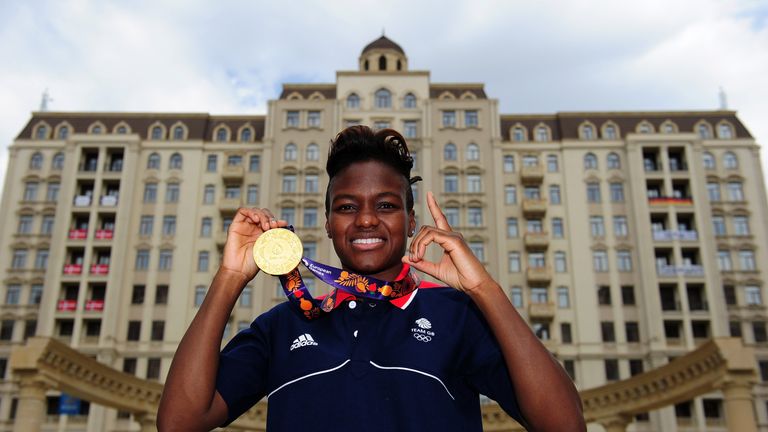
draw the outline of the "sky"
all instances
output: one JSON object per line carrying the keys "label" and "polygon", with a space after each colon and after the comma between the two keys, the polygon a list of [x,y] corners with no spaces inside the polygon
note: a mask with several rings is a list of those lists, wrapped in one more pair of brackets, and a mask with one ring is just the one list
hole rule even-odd
{"label": "sky", "polygon": [[[368,0],[271,2],[260,0],[115,0],[0,1],[0,179],[4,179],[8,156],[7,148],[40,105],[42,92],[48,88],[50,111],[204,112],[214,114],[266,114],[267,101],[278,97],[283,82],[334,82],[336,70],[355,70],[361,49],[384,32],[405,49],[411,70],[430,70],[432,82],[483,82],[489,97],[498,99],[501,113],[552,113],[562,111],[708,110],[719,108],[719,89],[723,87],[729,108],[734,110],[760,144],[768,141],[768,0],[584,0],[374,1]],[[764,171],[768,166],[768,154],[762,153]]]}

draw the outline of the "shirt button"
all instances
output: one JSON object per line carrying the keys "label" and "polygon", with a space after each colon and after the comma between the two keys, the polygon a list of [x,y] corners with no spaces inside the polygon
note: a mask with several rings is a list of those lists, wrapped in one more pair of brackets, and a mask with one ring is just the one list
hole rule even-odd
{"label": "shirt button", "polygon": [[358,335],[358,330],[355,330],[353,334],[356,339]]}
{"label": "shirt button", "polygon": [[352,300],[353,301],[350,301],[348,305],[350,309],[355,309],[357,305],[356,301]]}

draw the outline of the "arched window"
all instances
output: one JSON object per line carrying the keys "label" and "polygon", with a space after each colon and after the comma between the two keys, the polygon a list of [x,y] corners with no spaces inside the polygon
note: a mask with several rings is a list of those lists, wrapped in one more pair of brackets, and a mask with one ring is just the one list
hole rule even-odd
{"label": "arched window", "polygon": [[159,140],[163,138],[163,129],[162,127],[158,125],[159,126],[154,126],[151,131],[151,139],[154,140]]}
{"label": "arched window", "polygon": [[543,126],[540,126],[536,128],[536,133],[535,135],[536,141],[549,141],[549,131],[547,127]]}
{"label": "arched window", "polygon": [[445,145],[444,150],[444,160],[449,161],[455,161],[457,158],[457,149],[454,143],[449,143]]}
{"label": "arched window", "polygon": [[480,159],[480,153],[479,146],[473,143],[470,143],[467,148],[466,158],[470,161],[476,161]]}
{"label": "arched window", "polygon": [[228,133],[226,129],[227,128],[221,127],[216,130],[215,139],[215,141],[222,142],[227,141],[228,139]]}
{"label": "arched window", "polygon": [[617,138],[616,127],[613,125],[605,125],[603,129],[603,138],[606,139],[615,139]]}
{"label": "arched window", "polygon": [[182,157],[179,153],[175,153],[171,155],[169,162],[169,168],[172,169],[182,169]]}
{"label": "arched window", "polygon": [[722,123],[718,125],[718,134],[719,138],[724,139],[729,139],[733,137],[733,130],[730,125],[725,123]]}
{"label": "arched window", "polygon": [[54,155],[54,156],[52,160],[52,169],[56,170],[60,170],[63,169],[64,161],[64,153],[60,152],[59,152]]}
{"label": "arched window", "polygon": [[734,169],[738,168],[738,162],[737,158],[735,154],[731,152],[726,152],[724,155],[724,161],[723,161],[725,169]]}
{"label": "arched window", "polygon": [[176,140],[183,140],[184,138],[184,128],[181,126],[176,126],[173,131],[173,139]]}
{"label": "arched window", "polygon": [[391,92],[386,89],[380,89],[375,92],[375,108],[391,108]]}
{"label": "arched window", "polygon": [[252,130],[249,128],[245,128],[241,130],[240,135],[240,141],[243,142],[250,142],[252,139]]}
{"label": "arched window", "polygon": [[597,169],[598,167],[598,161],[596,156],[592,153],[587,153],[584,157],[584,169]]}
{"label": "arched window", "polygon": [[147,163],[147,169],[160,169],[160,155],[157,153],[153,153],[149,155]]}
{"label": "arched window", "polygon": [[359,96],[355,93],[351,93],[347,98],[346,104],[347,108],[352,108],[356,109],[360,107],[360,100]]}
{"label": "arched window", "polygon": [[513,141],[520,142],[525,141],[525,131],[523,127],[518,126],[513,128],[512,133],[512,139]]}
{"label": "arched window", "polygon": [[61,139],[67,139],[69,134],[69,130],[68,126],[64,125],[59,127],[58,132],[58,138]]}
{"label": "arched window", "polygon": [[412,93],[407,93],[404,98],[404,108],[416,108],[417,104],[416,98],[414,94]]}
{"label": "arched window", "polygon": [[581,128],[581,133],[582,139],[589,140],[594,139],[594,130],[592,126],[590,125],[583,125]]}
{"label": "arched window", "polygon": [[316,144],[312,143],[307,146],[306,153],[306,160],[309,161],[315,161],[319,160],[319,146]]}
{"label": "arched window", "polygon": [[120,126],[116,129],[116,133],[119,134],[126,134],[127,132],[127,128],[124,126]]}
{"label": "arched window", "polygon": [[703,164],[705,169],[710,170],[714,170],[716,167],[716,162],[714,156],[709,152],[704,152],[702,156]]}
{"label": "arched window", "polygon": [[93,127],[92,125],[91,132],[93,134],[99,134],[103,133],[103,130],[101,125],[94,125]]}
{"label": "arched window", "polygon": [[290,143],[286,145],[284,152],[284,160],[287,161],[295,161],[297,158],[297,147],[294,143]]}
{"label": "arched window", "polygon": [[697,131],[699,135],[702,139],[709,139],[712,137],[711,130],[708,124],[704,123],[700,123],[698,126]]}
{"label": "arched window", "polygon": [[48,130],[47,126],[43,125],[41,125],[37,127],[35,134],[36,139],[46,139],[48,135]]}
{"label": "arched window", "polygon": [[29,164],[29,169],[41,169],[43,164],[43,157],[41,153],[40,152],[36,152],[31,156]]}
{"label": "arched window", "polygon": [[383,55],[381,55],[378,60],[379,68],[380,71],[385,71],[387,68],[387,60],[385,56]]}
{"label": "arched window", "polygon": [[607,155],[607,165],[608,169],[620,169],[621,167],[620,159],[617,153],[612,152]]}

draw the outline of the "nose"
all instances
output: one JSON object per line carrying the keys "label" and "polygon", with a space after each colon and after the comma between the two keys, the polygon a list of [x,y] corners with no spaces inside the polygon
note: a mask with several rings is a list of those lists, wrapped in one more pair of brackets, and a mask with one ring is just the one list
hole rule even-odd
{"label": "nose", "polygon": [[356,220],[356,224],[361,227],[367,228],[378,225],[379,220],[375,212],[371,209],[361,209],[357,216]]}

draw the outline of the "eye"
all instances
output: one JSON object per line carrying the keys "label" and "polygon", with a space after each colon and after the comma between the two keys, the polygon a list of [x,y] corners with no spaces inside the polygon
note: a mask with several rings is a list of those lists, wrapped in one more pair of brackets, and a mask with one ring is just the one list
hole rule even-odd
{"label": "eye", "polygon": [[356,208],[351,204],[341,204],[336,207],[336,211],[341,212],[349,212],[354,210]]}
{"label": "eye", "polygon": [[390,202],[382,202],[377,206],[381,209],[397,209],[398,207],[397,205]]}

